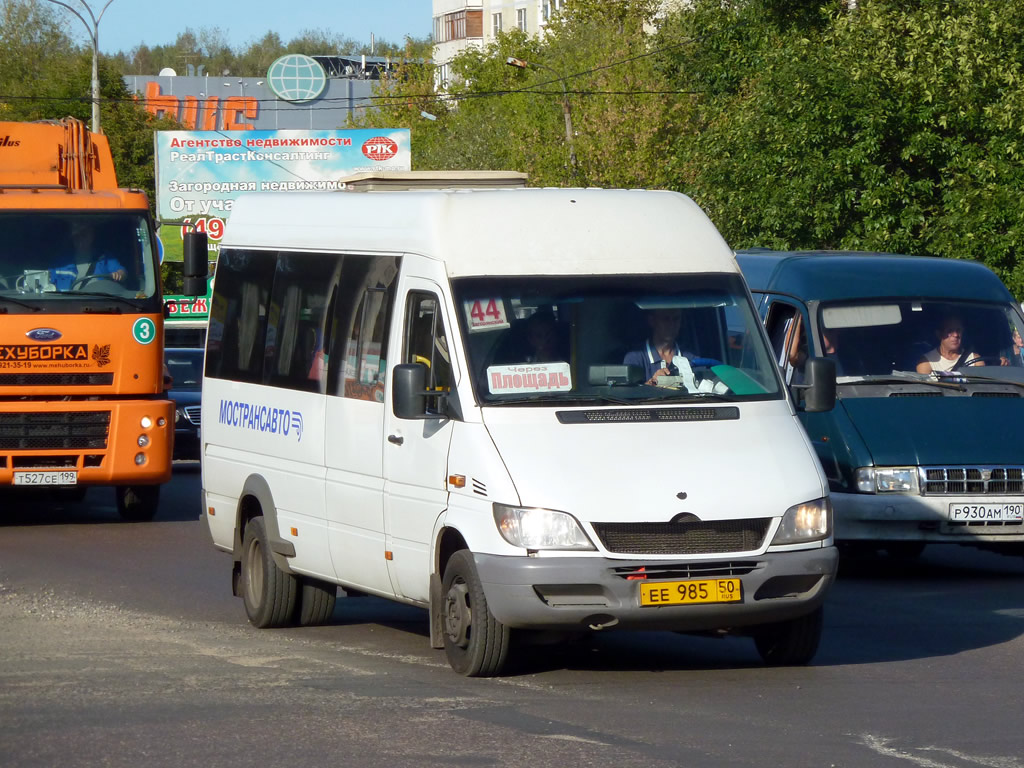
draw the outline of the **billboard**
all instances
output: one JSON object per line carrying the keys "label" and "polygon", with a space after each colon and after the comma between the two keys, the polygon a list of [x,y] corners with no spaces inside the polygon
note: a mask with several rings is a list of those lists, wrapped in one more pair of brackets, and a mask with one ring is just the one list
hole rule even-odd
{"label": "billboard", "polygon": [[340,179],[357,172],[411,171],[410,132],[406,129],[360,129],[348,130],[157,131],[156,136],[156,202],[164,260],[181,261],[183,224],[208,233],[212,257],[218,248],[234,199],[244,192],[338,189]]}

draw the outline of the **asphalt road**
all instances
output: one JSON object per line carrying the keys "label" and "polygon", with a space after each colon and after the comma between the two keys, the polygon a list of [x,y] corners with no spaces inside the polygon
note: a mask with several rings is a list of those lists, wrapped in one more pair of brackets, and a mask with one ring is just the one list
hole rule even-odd
{"label": "asphalt road", "polygon": [[120,523],[110,494],[91,490],[81,505],[0,502],[0,766],[212,766],[240,765],[425,766],[826,766],[920,766],[924,768],[1024,768],[1024,560],[957,548],[933,547],[911,566],[881,557],[845,563],[828,601],[825,638],[812,667],[765,670],[749,640],[688,637],[666,633],[604,634],[570,646],[522,649],[512,674],[498,679],[465,679],[450,671],[442,652],[429,649],[425,612],[373,598],[340,599],[331,625],[307,629],[255,630],[247,624],[242,603],[230,595],[229,558],[213,549],[199,526],[199,475],[191,465],[178,465],[154,523]]}

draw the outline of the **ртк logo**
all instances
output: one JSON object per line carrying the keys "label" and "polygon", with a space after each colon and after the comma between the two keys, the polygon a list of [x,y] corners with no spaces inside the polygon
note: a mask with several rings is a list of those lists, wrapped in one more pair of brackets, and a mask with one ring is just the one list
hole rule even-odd
{"label": "\u0440\u0442\u043a logo", "polygon": [[385,137],[373,137],[362,144],[362,153],[368,158],[375,161],[382,161],[391,159],[397,154],[398,146],[396,142],[389,138]]}

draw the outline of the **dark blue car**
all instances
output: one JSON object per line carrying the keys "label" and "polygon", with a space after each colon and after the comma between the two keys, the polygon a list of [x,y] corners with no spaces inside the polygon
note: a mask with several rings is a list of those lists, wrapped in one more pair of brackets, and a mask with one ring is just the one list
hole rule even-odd
{"label": "dark blue car", "polygon": [[203,372],[204,350],[200,348],[165,348],[165,362],[170,381],[168,385],[168,395],[175,403],[175,422],[174,459],[199,460],[201,449],[201,431],[200,427],[201,407],[201,389]]}

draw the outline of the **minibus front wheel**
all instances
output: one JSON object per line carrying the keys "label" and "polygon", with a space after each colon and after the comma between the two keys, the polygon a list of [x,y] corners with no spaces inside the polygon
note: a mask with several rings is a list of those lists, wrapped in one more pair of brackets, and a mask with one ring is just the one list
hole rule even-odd
{"label": "minibus front wheel", "polygon": [[499,675],[507,661],[510,642],[510,630],[491,615],[471,552],[460,550],[452,555],[445,568],[442,584],[443,603],[442,614],[444,648],[451,667],[458,673],[471,677]]}
{"label": "minibus front wheel", "polygon": [[243,538],[241,569],[241,591],[249,622],[259,628],[265,628],[289,626],[296,612],[297,581],[294,576],[279,569],[272,557],[263,516],[253,517],[246,525]]}
{"label": "minibus front wheel", "polygon": [[766,665],[779,667],[786,666],[802,666],[808,664],[817,652],[823,628],[823,609],[820,607],[808,614],[790,620],[755,628],[753,633],[756,647]]}

